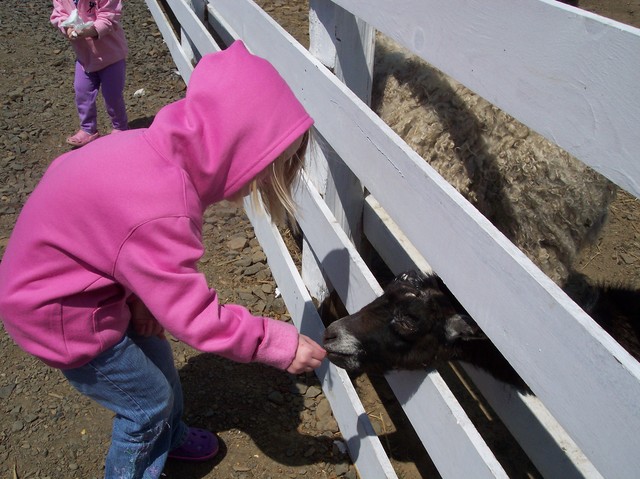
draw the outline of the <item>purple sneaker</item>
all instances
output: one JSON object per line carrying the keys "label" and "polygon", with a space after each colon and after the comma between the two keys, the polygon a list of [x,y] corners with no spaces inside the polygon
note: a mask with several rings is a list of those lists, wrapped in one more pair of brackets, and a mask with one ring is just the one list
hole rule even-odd
{"label": "purple sneaker", "polygon": [[205,461],[214,457],[218,453],[219,447],[219,442],[217,436],[213,433],[202,429],[190,427],[186,438],[182,445],[170,451],[167,458],[171,459],[197,462],[200,461]]}

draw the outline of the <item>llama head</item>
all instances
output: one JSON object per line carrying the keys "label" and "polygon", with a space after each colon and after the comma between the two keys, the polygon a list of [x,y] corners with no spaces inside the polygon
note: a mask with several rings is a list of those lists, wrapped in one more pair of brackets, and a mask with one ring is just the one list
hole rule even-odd
{"label": "llama head", "polygon": [[455,300],[438,277],[434,275],[425,276],[416,272],[407,272],[396,277],[386,288],[382,295],[353,315],[347,316],[331,324],[325,332],[324,345],[331,362],[352,372],[385,372],[392,369],[435,369],[448,360],[458,358],[461,344],[472,339],[486,339],[480,329]]}

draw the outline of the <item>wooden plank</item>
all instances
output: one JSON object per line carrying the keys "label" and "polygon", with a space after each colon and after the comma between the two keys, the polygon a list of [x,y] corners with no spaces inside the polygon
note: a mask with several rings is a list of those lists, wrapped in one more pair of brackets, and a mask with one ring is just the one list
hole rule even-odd
{"label": "wooden plank", "polygon": [[[201,57],[195,46],[189,37],[187,31],[183,28],[181,28],[181,44],[187,56],[192,63],[196,64]],[[204,20],[204,15],[206,3],[206,0],[185,0],[186,5],[193,10],[196,16],[202,24]]]}
{"label": "wooden plank", "polygon": [[[601,476],[579,448],[535,396],[523,396],[514,389],[483,372],[464,363],[463,366],[479,390],[521,446],[543,477],[560,477],[566,479],[586,477],[596,479]],[[431,271],[430,267],[373,197],[368,195],[364,215],[365,235],[393,273],[398,274],[407,270],[416,269],[426,272]]]}
{"label": "wooden plank", "polygon": [[148,7],[169,50],[173,60],[177,67],[180,74],[187,84],[193,70],[193,66],[187,54],[183,49],[169,22],[157,0],[145,0]]}
{"label": "wooden plank", "polygon": [[636,92],[640,81],[640,30],[552,0],[462,0],[444,2],[437,0],[406,0],[400,9],[393,2],[364,0],[335,0],[340,5],[407,47],[430,63],[574,155],[636,196],[640,196],[640,165],[636,155],[640,148],[640,96]]}
{"label": "wooden plank", "polygon": [[[350,451],[352,459],[362,477],[381,478],[396,478],[397,476],[377,436],[346,372],[325,361],[316,372],[322,384],[323,390],[332,407],[332,411]],[[282,238],[262,208],[258,210],[254,209],[250,201],[245,200],[245,208],[254,228],[257,237],[267,257],[270,268],[293,320],[300,332],[321,343],[324,326],[287,250]]]}
{"label": "wooden plank", "polygon": [[225,44],[229,45],[236,39],[241,38],[230,26],[224,19],[222,15],[221,16],[209,2],[207,5],[207,11],[209,12],[208,19],[209,24]]}
{"label": "wooden plank", "polygon": [[[332,288],[322,271],[318,261],[303,234],[301,265],[301,276],[311,295],[321,304],[330,295]],[[329,164],[314,129],[311,141],[309,143],[304,167],[317,190],[321,192],[326,190],[327,179],[329,176]]]}
{"label": "wooden plank", "polygon": [[354,312],[375,299],[381,294],[382,290],[353,245],[307,176],[303,174],[300,184],[296,189],[295,198],[299,211],[296,217],[300,226],[316,257],[321,268],[328,276],[332,284],[348,311]]}
{"label": "wooden plank", "polygon": [[[442,458],[436,464],[441,475],[446,478],[475,479],[495,477],[500,478],[508,478],[506,473],[475,428],[440,375],[436,372],[429,373],[418,371],[394,371],[386,375],[387,380],[411,421],[416,431],[432,458]],[[454,419],[456,428],[451,426]]]}
{"label": "wooden plank", "polygon": [[310,52],[331,70],[360,98],[366,103],[370,104],[372,84],[375,43],[375,29],[360,20],[330,0],[309,0],[310,12]]}
{"label": "wooden plank", "polygon": [[[320,58],[328,62],[327,66],[334,68],[335,75],[341,80],[364,101],[368,103],[371,93],[375,31],[348,12],[328,0],[311,0],[309,4],[310,10],[310,50]],[[315,134],[311,136],[312,157],[317,171],[325,174],[313,177],[316,186],[335,217],[356,247],[359,248],[361,244],[363,189],[359,181],[347,167],[327,142],[323,141],[320,135]],[[315,288],[310,292],[324,293],[330,290],[330,285],[323,284],[324,276],[318,267],[313,264],[313,253],[308,251],[303,246],[303,268],[302,273],[305,284]],[[322,20],[313,21],[313,13]],[[318,163],[323,164],[324,168],[318,168]],[[321,302],[325,297],[316,296]]]}
{"label": "wooden plank", "polygon": [[399,274],[405,271],[416,269],[425,273],[433,272],[433,269],[401,231],[392,219],[375,199],[372,195],[368,195],[365,200],[365,207],[363,213],[363,232],[374,248],[394,274]]}
{"label": "wooden plank", "polygon": [[197,51],[200,57],[208,53],[216,52],[221,50],[220,46],[216,43],[194,10],[183,0],[165,0],[171,7],[172,11],[179,22],[183,30],[187,32],[190,41]]}
{"label": "wooden plank", "polygon": [[[472,425],[468,417],[438,373],[434,372],[430,374],[393,373],[387,374],[387,380],[440,473],[445,477],[475,478],[507,476],[486,444]],[[342,230],[337,224],[328,208],[309,180],[303,175],[303,181],[297,190],[296,201],[300,207],[298,221],[323,269],[328,276],[349,312],[355,312],[381,294],[382,290]],[[461,461],[452,461],[452,454],[458,455]]]}
{"label": "wooden plank", "polygon": [[603,477],[566,432],[538,399],[534,395],[523,396],[512,388],[498,381],[483,371],[472,366],[463,364],[465,370],[493,409],[516,439],[543,477],[570,479],[599,479]]}
{"label": "wooden plank", "polygon": [[287,80],[316,121],[316,126],[439,274],[543,402],[603,474],[613,477],[633,477],[640,468],[640,458],[633,445],[640,427],[637,399],[640,395],[640,365],[571,301],[516,248],[414,152],[353,94],[257,8],[247,1],[215,0],[214,4],[256,53],[272,61]]}

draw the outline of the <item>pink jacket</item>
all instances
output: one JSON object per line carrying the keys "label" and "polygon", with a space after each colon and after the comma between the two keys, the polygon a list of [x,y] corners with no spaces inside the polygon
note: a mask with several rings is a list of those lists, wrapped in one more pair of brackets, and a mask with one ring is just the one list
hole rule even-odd
{"label": "pink jacket", "polygon": [[250,54],[239,40],[225,51],[204,56],[193,71],[185,98],[161,109],[150,127],[101,138],[80,149],[66,153],[54,160],[21,211],[0,266],[0,316],[8,333],[24,349],[55,368],[73,368],[84,364],[119,341],[126,332],[131,315],[125,302],[132,293],[138,296],[168,331],[192,347],[242,362],[259,361],[285,370],[293,360],[298,345],[298,332],[292,324],[253,315],[240,305],[223,305],[196,266],[204,251],[201,237],[202,215],[207,206],[235,194],[311,126],[313,122],[279,74],[268,62]]}
{"label": "pink jacket", "polygon": [[[79,62],[86,72],[95,72],[126,58],[128,52],[126,38],[120,23],[122,4],[121,0],[79,0],[77,8],[81,19],[86,22],[93,21],[98,34],[98,38],[82,37],[71,42]],[[58,28],[64,34],[66,28],[60,26],[69,16],[76,7],[73,0],[53,0],[53,9],[50,19],[52,24]]]}

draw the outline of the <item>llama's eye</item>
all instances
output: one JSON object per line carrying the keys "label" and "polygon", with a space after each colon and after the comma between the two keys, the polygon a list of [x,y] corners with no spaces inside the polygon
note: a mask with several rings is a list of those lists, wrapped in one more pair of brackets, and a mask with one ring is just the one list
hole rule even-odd
{"label": "llama's eye", "polygon": [[399,315],[395,316],[391,323],[392,327],[398,334],[402,336],[406,336],[414,334],[418,332],[418,327],[417,323],[411,316],[405,315]]}

